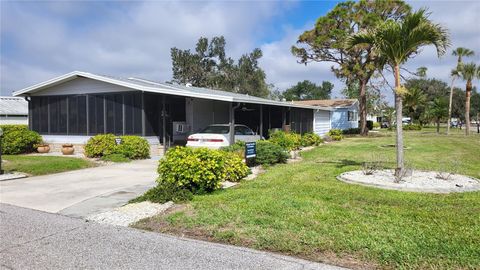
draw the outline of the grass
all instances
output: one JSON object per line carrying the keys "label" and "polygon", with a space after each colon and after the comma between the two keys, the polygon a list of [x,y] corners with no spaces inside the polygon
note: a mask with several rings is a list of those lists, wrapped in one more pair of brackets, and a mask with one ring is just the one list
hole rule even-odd
{"label": "grass", "polygon": [[26,173],[33,176],[50,174],[73,170],[81,169],[94,166],[94,163],[85,159],[68,157],[46,156],[17,155],[6,155],[1,157],[5,160],[2,164],[3,169],[7,171],[14,171]]}
{"label": "grass", "polygon": [[[345,171],[360,169],[362,163],[373,156],[380,157],[394,164],[395,150],[382,148],[378,145],[395,143],[392,133],[381,133],[382,137],[368,138],[352,137],[340,142],[332,143],[302,154],[303,162],[274,166],[254,181],[244,182],[237,188],[216,192],[209,195],[195,196],[191,203],[168,214],[144,220],[134,225],[138,228],[251,247],[354,268],[447,269],[477,269],[480,264],[480,192],[453,194],[426,194],[385,190],[339,182],[335,177]],[[447,136],[422,131],[418,132],[406,132],[405,136],[407,161],[418,169],[436,170],[446,162],[462,161],[460,173],[480,178],[480,136],[465,137],[461,135]]]}

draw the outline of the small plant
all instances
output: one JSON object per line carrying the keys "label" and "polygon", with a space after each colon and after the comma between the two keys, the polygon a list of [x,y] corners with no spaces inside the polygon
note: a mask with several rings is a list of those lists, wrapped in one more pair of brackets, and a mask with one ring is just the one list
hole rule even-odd
{"label": "small plant", "polygon": [[269,141],[280,146],[289,151],[298,150],[301,145],[301,137],[299,134],[293,133],[287,133],[283,131],[275,131],[270,133],[270,136]]}
{"label": "small plant", "polygon": [[449,161],[451,160],[448,161],[441,161],[439,165],[439,169],[436,174],[435,177],[439,179],[445,180],[449,180],[451,176],[455,175],[458,171],[462,163],[458,160]]}
{"label": "small plant", "polygon": [[373,125],[373,129],[379,129],[381,126],[379,122],[373,122],[372,127]]}
{"label": "small plant", "polygon": [[40,144],[42,140],[41,136],[37,132],[29,130],[26,125],[0,125],[4,133],[1,138],[2,142],[2,154],[19,154],[33,152],[38,144]]}
{"label": "small plant", "polygon": [[324,142],[323,141],[320,136],[314,133],[308,132],[310,133],[306,133],[301,136],[301,145],[305,147],[306,146],[317,146]]}
{"label": "small plant", "polygon": [[117,153],[113,154],[111,154],[103,156],[101,158],[102,161],[105,161],[119,163],[130,162],[130,159],[125,156],[125,155]]}
{"label": "small plant", "polygon": [[243,141],[236,141],[235,144],[229,146],[223,147],[220,148],[220,150],[237,154],[239,157],[243,159],[244,158],[245,150],[245,142]]}
{"label": "small plant", "polygon": [[422,129],[421,125],[415,124],[408,124],[403,126],[403,130],[410,131],[418,131]]}
{"label": "small plant", "polygon": [[385,157],[381,156],[380,154],[372,153],[369,159],[366,161],[362,163],[362,171],[364,175],[371,175],[380,170],[384,169],[385,167],[385,161],[386,161]]}
{"label": "small plant", "polygon": [[342,130],[342,134],[345,135],[349,135],[360,134],[360,128],[348,128],[350,129]]}
{"label": "small plant", "polygon": [[331,139],[335,141],[339,141],[343,139],[342,132],[342,130],[338,129],[331,129],[328,133],[328,135]]}
{"label": "small plant", "polygon": [[278,163],[285,163],[289,157],[288,152],[282,147],[269,141],[257,141],[257,155],[255,159],[255,163],[261,165],[272,165]]}
{"label": "small plant", "polygon": [[180,203],[184,202],[189,201],[193,198],[193,194],[190,190],[182,188],[170,183],[165,182],[161,182],[154,187],[150,189],[142,195],[129,201],[129,203],[136,203],[144,201],[148,201],[156,203],[164,203],[170,201],[172,201],[176,203]]}

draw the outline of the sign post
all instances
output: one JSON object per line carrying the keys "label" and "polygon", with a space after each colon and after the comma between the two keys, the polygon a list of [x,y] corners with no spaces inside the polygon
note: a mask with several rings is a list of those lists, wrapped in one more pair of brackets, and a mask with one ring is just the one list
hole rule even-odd
{"label": "sign post", "polygon": [[246,142],[245,145],[245,160],[247,165],[249,164],[249,160],[250,160],[256,157],[256,142]]}
{"label": "sign post", "polygon": [[120,145],[122,143],[122,139],[120,137],[116,137],[115,140],[116,145]]}

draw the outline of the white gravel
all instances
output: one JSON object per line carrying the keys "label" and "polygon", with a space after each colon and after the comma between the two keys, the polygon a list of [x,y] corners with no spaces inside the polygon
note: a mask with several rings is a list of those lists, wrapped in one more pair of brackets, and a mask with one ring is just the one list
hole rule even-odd
{"label": "white gravel", "polygon": [[386,189],[392,189],[406,191],[438,193],[465,192],[480,190],[480,180],[471,177],[455,174],[451,174],[447,181],[438,177],[438,172],[432,171],[421,171],[417,170],[413,171],[411,176],[405,176],[400,183],[395,183],[394,170],[380,170],[375,172],[371,175],[365,175],[361,170],[342,173],[338,178],[340,180],[345,182],[370,186]]}
{"label": "white gravel", "polygon": [[93,215],[87,217],[87,220],[93,221],[98,223],[107,224],[126,227],[142,219],[153,216],[159,214],[163,212],[173,205],[173,202],[168,202],[163,204],[159,204],[146,201],[144,202],[130,204],[105,212]]}

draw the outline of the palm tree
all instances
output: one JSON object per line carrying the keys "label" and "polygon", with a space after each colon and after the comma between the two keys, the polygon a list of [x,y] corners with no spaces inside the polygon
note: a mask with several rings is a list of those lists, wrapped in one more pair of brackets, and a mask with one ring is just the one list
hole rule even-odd
{"label": "palm tree", "polygon": [[407,110],[413,124],[413,121],[420,107],[426,102],[427,98],[427,96],[421,89],[417,88],[412,88],[404,95],[403,100],[404,106]]}
{"label": "palm tree", "polygon": [[474,63],[471,63],[467,64],[463,64],[459,72],[460,77],[465,81],[466,81],[466,90],[465,113],[465,129],[466,135],[469,135],[470,127],[470,100],[471,92],[473,87],[472,82],[475,78],[480,78],[480,65],[478,68]]}
{"label": "palm tree", "polygon": [[442,97],[438,97],[433,100],[430,104],[427,110],[428,110],[428,114],[435,120],[437,133],[439,133],[440,127],[440,121],[448,115],[447,101],[446,98]]}
{"label": "palm tree", "polygon": [[396,119],[397,126],[396,131],[396,149],[397,167],[395,171],[396,181],[400,181],[404,171],[403,135],[402,124],[402,96],[408,91],[401,85],[400,76],[400,66],[405,63],[408,59],[413,57],[420,53],[419,49],[424,46],[431,45],[435,45],[438,56],[443,55],[449,45],[449,39],[447,30],[429,20],[425,9],[421,9],[413,13],[406,15],[403,19],[398,21],[388,20],[381,25],[375,30],[371,32],[360,33],[350,38],[348,43],[351,47],[358,46],[373,45],[372,47],[380,55],[384,57],[387,62],[393,69],[395,81],[395,87],[394,91],[395,97]]}
{"label": "palm tree", "polygon": [[457,65],[456,69],[452,70],[451,75],[452,78],[450,91],[449,104],[448,114],[447,125],[447,134],[448,136],[450,130],[451,116],[452,111],[453,93],[454,82],[455,80],[459,75],[459,70],[461,69],[463,65],[462,61],[462,57],[469,57],[474,55],[474,51],[471,50],[467,48],[461,47],[457,47],[452,53],[453,56],[457,56]]}
{"label": "palm tree", "polygon": [[422,66],[422,67],[417,68],[416,75],[422,78],[425,78],[427,73],[427,69],[428,71],[427,67]]}

